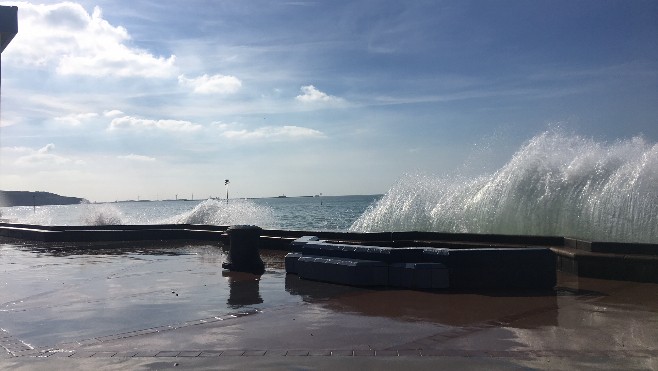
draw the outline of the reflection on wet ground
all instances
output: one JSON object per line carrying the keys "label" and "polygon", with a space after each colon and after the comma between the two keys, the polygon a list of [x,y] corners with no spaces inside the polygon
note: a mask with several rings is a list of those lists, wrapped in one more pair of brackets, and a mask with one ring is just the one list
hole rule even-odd
{"label": "reflection on wet ground", "polygon": [[163,351],[219,350],[263,350],[264,354],[273,350],[305,349],[326,353],[328,349],[403,354],[484,356],[497,352],[521,359],[544,357],[572,357],[583,352],[598,352],[616,357],[636,357],[653,365],[658,354],[658,285],[588,279],[560,273],[557,289],[548,291],[429,292],[406,290],[376,290],[300,280],[296,275],[285,275],[283,264],[284,252],[262,251],[266,272],[262,276],[221,271],[227,254],[217,245],[180,243],[176,245],[157,243],[78,246],[0,243],[0,344],[9,351],[3,356],[32,354],[57,349],[73,352],[134,353],[145,349],[156,355]]}
{"label": "reflection on wet ground", "polygon": [[259,287],[270,305],[282,302],[300,301],[287,295],[276,295],[277,290],[283,291],[283,271],[272,271],[262,277],[246,274],[222,274],[221,265],[227,256],[218,246],[185,245],[174,248],[123,247],[119,249],[105,247],[88,250],[38,245],[15,246],[0,244],[0,321],[1,327],[36,347],[49,346],[63,342],[77,340],[81,337],[98,336],[225,314],[245,306],[256,306],[263,303]]}

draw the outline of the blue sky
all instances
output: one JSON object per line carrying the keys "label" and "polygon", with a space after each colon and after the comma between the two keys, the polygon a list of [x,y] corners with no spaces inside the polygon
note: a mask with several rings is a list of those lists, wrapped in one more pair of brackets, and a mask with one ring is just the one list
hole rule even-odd
{"label": "blue sky", "polygon": [[640,135],[650,142],[658,142],[658,1],[180,1],[146,1],[0,2],[19,6],[19,33],[2,54],[2,104],[0,136],[0,189],[47,191],[105,202],[120,199],[222,196],[224,179],[231,179],[231,196],[374,194],[385,192],[399,178],[410,172],[449,174],[462,171],[465,161],[484,171],[494,171],[525,141],[554,126],[600,141],[612,142]]}

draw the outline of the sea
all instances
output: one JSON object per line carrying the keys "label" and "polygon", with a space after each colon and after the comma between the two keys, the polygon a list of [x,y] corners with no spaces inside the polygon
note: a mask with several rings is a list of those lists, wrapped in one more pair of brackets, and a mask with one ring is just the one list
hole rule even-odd
{"label": "sea", "polygon": [[549,130],[535,136],[521,145],[507,162],[497,169],[475,175],[459,170],[449,174],[405,173],[382,195],[369,195],[271,198],[217,200],[126,202],[57,206],[1,208],[2,218],[13,222],[46,225],[163,224],[175,223],[224,225],[251,224],[266,228],[290,230],[375,232],[380,231],[430,231],[460,233],[512,234],[572,237],[596,241],[658,243],[658,145],[640,137],[606,142],[557,130]]}
{"label": "sea", "polygon": [[222,200],[218,199],[167,201],[137,201],[91,204],[41,206],[26,206],[3,208],[3,219],[14,222],[43,225],[117,225],[184,224],[225,225],[248,224],[270,229],[321,231],[341,231],[348,230],[357,218],[363,214],[367,208],[381,199],[382,195],[356,195],[348,196],[295,197]]}

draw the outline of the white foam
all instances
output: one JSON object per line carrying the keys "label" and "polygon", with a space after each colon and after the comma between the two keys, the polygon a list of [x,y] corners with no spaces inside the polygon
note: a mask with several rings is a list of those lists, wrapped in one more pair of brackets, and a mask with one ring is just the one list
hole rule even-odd
{"label": "white foam", "polygon": [[456,176],[447,177],[419,174],[409,174],[400,179],[377,204],[371,207],[350,227],[350,231],[395,231],[408,230],[454,232],[568,236],[601,241],[645,242],[658,243],[658,144],[650,143],[639,137],[613,143],[603,143],[552,129],[534,137],[519,149],[507,164],[492,174],[475,177]]}
{"label": "white foam", "polygon": [[81,225],[99,226],[102,225],[119,225],[124,224],[123,221],[124,217],[119,208],[112,204],[100,204],[96,205],[85,205],[81,215]]}
{"label": "white foam", "polygon": [[274,218],[272,210],[266,206],[258,205],[252,201],[236,199],[229,202],[211,199],[208,199],[198,204],[194,209],[175,216],[165,221],[167,223],[190,224],[219,225],[233,225],[244,224],[257,225],[263,227],[270,227],[274,226]]}

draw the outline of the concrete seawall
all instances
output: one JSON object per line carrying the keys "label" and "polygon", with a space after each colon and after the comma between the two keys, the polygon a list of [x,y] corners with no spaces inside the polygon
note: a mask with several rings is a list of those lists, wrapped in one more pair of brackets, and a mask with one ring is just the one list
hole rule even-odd
{"label": "concrete seawall", "polygon": [[[340,243],[387,247],[415,247],[461,249],[520,249],[538,247],[548,247],[556,256],[556,265],[555,269],[585,277],[644,282],[658,282],[658,245],[650,244],[586,241],[567,237],[437,233],[433,232],[390,232],[362,233],[274,230],[263,229],[260,237],[263,249],[291,251],[290,243],[299,237],[312,235],[324,240]],[[227,226],[178,224],[158,225],[57,226],[46,226],[10,223],[0,223],[0,236],[17,239],[53,243],[70,243],[152,241],[204,241],[228,245]]]}

